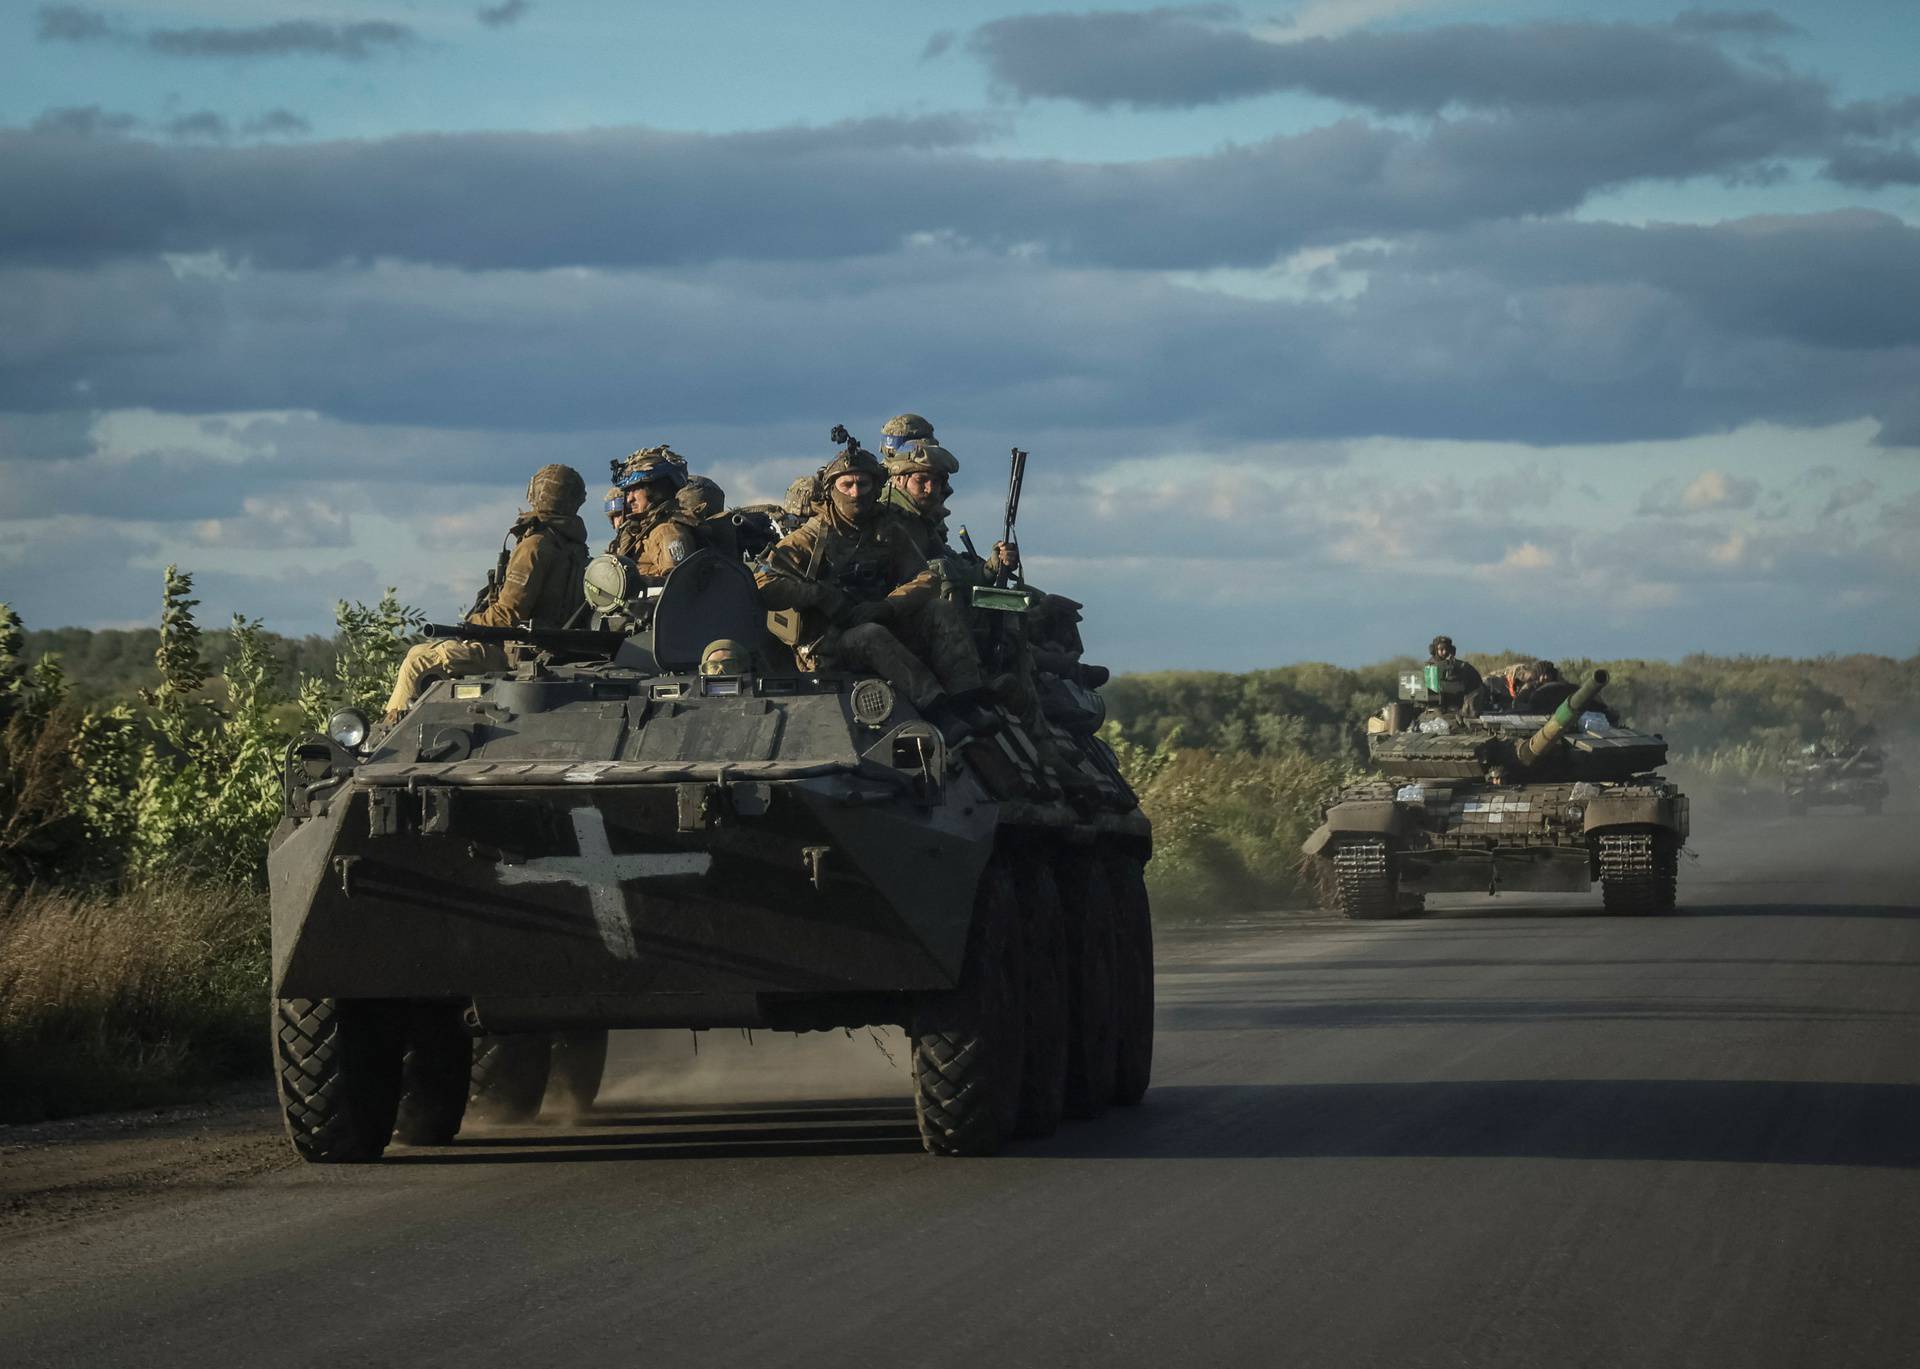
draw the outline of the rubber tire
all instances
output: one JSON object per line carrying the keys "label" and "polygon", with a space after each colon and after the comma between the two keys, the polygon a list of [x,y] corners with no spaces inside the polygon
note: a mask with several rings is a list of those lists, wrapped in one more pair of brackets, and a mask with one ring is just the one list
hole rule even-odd
{"label": "rubber tire", "polygon": [[1068,937],[1069,1058],[1065,1110],[1070,1118],[1088,1119],[1100,1116],[1112,1101],[1116,1086],[1118,1033],[1115,909],[1103,863],[1092,851],[1072,850],[1056,866]]}
{"label": "rubber tire", "polygon": [[1023,970],[1014,881],[1002,857],[995,856],[980,877],[960,982],[956,989],[916,994],[909,1024],[916,1118],[924,1149],[937,1156],[983,1156],[995,1154],[1013,1132],[1019,1116],[1025,1048]]}
{"label": "rubber tire", "polygon": [[327,998],[276,1000],[271,1011],[276,1081],[286,1128],[298,1156],[311,1163],[363,1163],[379,1159],[393,1132],[399,1100],[406,1020],[404,1004],[390,1000],[344,1000]]}
{"label": "rubber tire", "polygon": [[468,1114],[492,1123],[514,1123],[530,1121],[538,1115],[548,1083],[552,1054],[552,1037],[545,1033],[480,1037],[473,1043]]}
{"label": "rubber tire", "polygon": [[1143,862],[1127,851],[1118,849],[1107,852],[1107,876],[1117,916],[1117,1033],[1115,1083],[1111,1101],[1120,1106],[1135,1106],[1143,1099],[1150,1084],[1154,1038],[1155,982],[1152,922]]}
{"label": "rubber tire", "polygon": [[1060,898],[1047,848],[1038,841],[1024,845],[1016,854],[1012,869],[1023,937],[1025,1041],[1020,1110],[1015,1133],[1026,1138],[1052,1136],[1065,1115],[1068,1045],[1067,938]]}
{"label": "rubber tire", "polygon": [[591,1110],[603,1081],[608,1048],[608,1032],[602,1029],[557,1033],[553,1039],[548,1085],[546,1093],[548,1103],[563,1116],[578,1116]]}
{"label": "rubber tire", "polygon": [[408,1012],[401,1090],[393,1140],[408,1146],[443,1146],[451,1144],[462,1125],[468,1102],[473,1041],[463,1022],[458,1004],[413,1004]]}

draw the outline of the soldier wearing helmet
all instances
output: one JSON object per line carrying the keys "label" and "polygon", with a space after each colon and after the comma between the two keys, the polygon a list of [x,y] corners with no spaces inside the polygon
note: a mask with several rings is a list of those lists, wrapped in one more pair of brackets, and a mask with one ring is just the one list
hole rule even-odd
{"label": "soldier wearing helmet", "polygon": [[627,494],[616,485],[608,488],[603,499],[603,508],[613,532],[616,542],[621,527],[627,516]]}
{"label": "soldier wearing helmet", "polygon": [[696,531],[700,520],[679,498],[690,483],[685,461],[664,445],[636,451],[619,466],[615,482],[627,499],[626,517],[610,550],[633,561],[643,577],[655,584],[665,579],[676,566],[700,548]]}
{"label": "soldier wearing helmet", "polygon": [[1429,648],[1430,654],[1427,664],[1441,667],[1442,680],[1450,682],[1448,693],[1457,692],[1470,699],[1480,695],[1483,685],[1482,677],[1474,666],[1458,657],[1452,638],[1439,634],[1431,640]]}
{"label": "soldier wearing helmet", "polygon": [[823,492],[810,519],[775,545],[755,576],[764,600],[782,626],[779,630],[807,667],[869,670],[882,675],[952,739],[994,728],[996,721],[977,706],[984,689],[979,658],[961,609],[939,595],[937,583],[904,523],[881,508],[877,496],[886,472],[874,456],[848,437],[846,449],[820,471],[816,488]]}
{"label": "soldier wearing helmet", "polygon": [[[905,519],[925,560],[956,557],[948,542],[946,501],[952,496],[952,478],[960,470],[956,456],[934,439],[931,423],[919,414],[898,414],[882,428],[888,486],[882,497],[887,506]],[[976,558],[972,563],[989,581],[996,578],[1003,566],[1010,570],[1018,567],[1017,549],[998,542],[983,568]]]}
{"label": "soldier wearing helmet", "polygon": [[[536,472],[527,486],[526,507],[508,532],[511,543],[463,621],[476,626],[563,626],[582,604],[582,579],[587,560],[587,528],[578,515],[587,493],[581,474],[566,465],[550,464]],[[401,664],[383,721],[396,722],[422,686],[434,679],[505,670],[508,664],[503,647],[496,645],[453,640],[422,643],[411,648]]]}

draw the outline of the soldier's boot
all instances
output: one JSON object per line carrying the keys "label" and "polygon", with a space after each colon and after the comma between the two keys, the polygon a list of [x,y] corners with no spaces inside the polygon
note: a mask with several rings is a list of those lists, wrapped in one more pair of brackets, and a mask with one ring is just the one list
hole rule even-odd
{"label": "soldier's boot", "polygon": [[957,705],[938,679],[888,628],[876,623],[866,623],[848,629],[841,634],[835,650],[840,662],[849,668],[873,671],[886,680],[940,731],[951,746],[977,732],[972,711]]}

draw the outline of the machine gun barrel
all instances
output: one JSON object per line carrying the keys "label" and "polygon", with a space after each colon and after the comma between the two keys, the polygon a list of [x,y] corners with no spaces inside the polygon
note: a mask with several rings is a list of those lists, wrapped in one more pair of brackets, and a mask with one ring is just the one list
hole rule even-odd
{"label": "machine gun barrel", "polygon": [[432,639],[448,639],[497,644],[527,643],[543,650],[570,655],[613,656],[626,636],[623,632],[526,626],[492,626],[428,623],[421,627],[422,636]]}
{"label": "machine gun barrel", "polygon": [[1576,691],[1558,707],[1549,720],[1538,731],[1515,746],[1515,761],[1523,767],[1532,766],[1548,753],[1564,732],[1573,725],[1579,716],[1599,694],[1609,680],[1608,671],[1596,669]]}
{"label": "machine gun barrel", "polygon": [[[1011,451],[1009,486],[1005,510],[1003,537],[1002,542],[1010,546],[1017,546],[1015,538],[1015,528],[1028,453],[1014,447]],[[1011,581],[1012,574],[1009,568],[1002,566],[996,578],[996,585],[1005,586]]]}

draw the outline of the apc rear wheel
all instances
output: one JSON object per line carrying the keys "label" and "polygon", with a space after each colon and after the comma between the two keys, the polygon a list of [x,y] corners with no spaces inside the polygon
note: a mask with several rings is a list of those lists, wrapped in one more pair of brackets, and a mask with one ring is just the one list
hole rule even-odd
{"label": "apc rear wheel", "polygon": [[567,1115],[577,1115],[588,1111],[593,1105],[603,1081],[608,1047],[608,1034],[604,1029],[559,1033],[553,1038],[547,1098],[558,1110]]}
{"label": "apc rear wheel", "polygon": [[538,1115],[548,1082],[552,1055],[552,1037],[544,1033],[480,1037],[473,1045],[468,1113],[481,1120],[498,1123],[528,1122]]}
{"label": "apc rear wheel", "polygon": [[1117,950],[1117,1034],[1115,1080],[1112,1101],[1119,1106],[1134,1106],[1142,1100],[1150,1083],[1154,1038],[1155,986],[1153,939],[1150,906],[1142,862],[1130,853],[1118,850],[1108,853],[1107,874],[1116,914]]}
{"label": "apc rear wheel", "polygon": [[934,1155],[982,1156],[995,1154],[1014,1131],[1020,1115],[1025,1050],[1024,971],[1015,882],[1002,858],[996,857],[983,873],[976,894],[973,921],[958,988],[918,995],[910,1024],[916,1117],[924,1148]]}
{"label": "apc rear wheel", "polygon": [[1025,1039],[1020,1110],[1015,1133],[1024,1137],[1052,1136],[1064,1115],[1068,1055],[1067,946],[1061,903],[1051,866],[1042,848],[1023,847],[1013,865],[1023,946]]}
{"label": "apc rear wheel", "polygon": [[276,1081],[288,1135],[301,1159],[314,1163],[353,1163],[378,1160],[393,1133],[400,1094],[406,1019],[404,1004],[386,1000],[322,999],[275,1000],[273,1018]]}
{"label": "apc rear wheel", "polygon": [[460,1129],[467,1108],[472,1039],[462,1023],[460,1007],[449,1004],[414,1004],[407,1014],[406,1043],[402,1063],[402,1085],[393,1140],[412,1146],[442,1146],[450,1144]]}
{"label": "apc rear wheel", "polygon": [[1116,1091],[1118,1036],[1118,974],[1114,900],[1103,862],[1092,852],[1072,851],[1056,866],[1067,928],[1068,958],[1069,1052],[1066,1099],[1067,1116],[1090,1119],[1104,1113]]}

